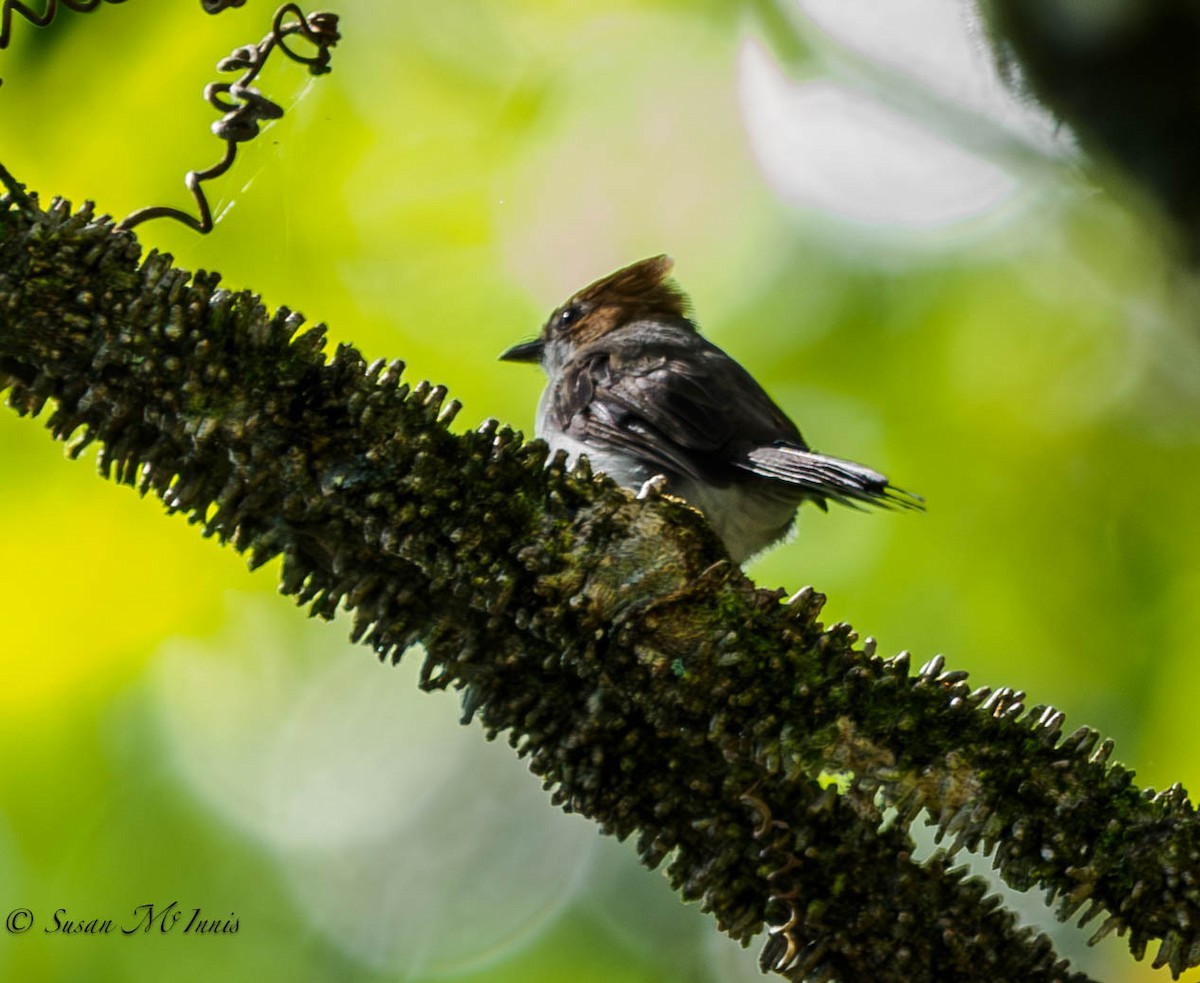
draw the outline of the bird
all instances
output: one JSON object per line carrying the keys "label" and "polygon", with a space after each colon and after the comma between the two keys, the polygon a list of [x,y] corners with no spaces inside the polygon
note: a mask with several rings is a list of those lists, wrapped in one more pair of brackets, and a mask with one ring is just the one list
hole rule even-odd
{"label": "bird", "polygon": [[536,413],[535,432],[554,451],[564,451],[571,462],[585,454],[592,466],[628,489],[645,490],[651,482],[661,491],[684,500],[702,512],[735,562],[743,564],[787,536],[801,503],[811,501],[824,510],[829,500],[853,507],[868,505],[891,509],[924,509],[923,498],[891,485],[885,475],[857,463],[814,452],[794,424],[743,366],[699,333],[688,298],[670,277],[673,259],[661,254],[629,265],[581,289],[550,315],[536,339],[512,346],[498,357],[503,361],[541,364],[548,378]]}

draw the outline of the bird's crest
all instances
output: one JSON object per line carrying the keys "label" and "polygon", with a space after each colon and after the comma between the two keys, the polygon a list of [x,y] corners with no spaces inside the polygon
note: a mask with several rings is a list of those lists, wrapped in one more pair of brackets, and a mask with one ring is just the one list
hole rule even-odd
{"label": "bird's crest", "polygon": [[596,339],[625,324],[645,319],[689,320],[690,308],[688,298],[669,276],[674,264],[670,256],[660,255],[639,261],[608,275],[577,292],[556,314],[575,308],[582,314],[571,330],[578,344]]}
{"label": "bird's crest", "polygon": [[669,276],[675,262],[666,254],[645,259],[623,268],[595,282],[578,292],[571,300],[596,307],[612,305],[619,306],[639,316],[687,317],[689,304],[686,296]]}

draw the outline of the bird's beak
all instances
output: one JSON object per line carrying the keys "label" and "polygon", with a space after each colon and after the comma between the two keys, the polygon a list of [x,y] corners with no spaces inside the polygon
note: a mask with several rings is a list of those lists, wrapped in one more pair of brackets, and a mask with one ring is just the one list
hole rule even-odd
{"label": "bird's beak", "polygon": [[514,345],[499,356],[499,360],[514,362],[541,363],[544,351],[544,342],[539,339]]}

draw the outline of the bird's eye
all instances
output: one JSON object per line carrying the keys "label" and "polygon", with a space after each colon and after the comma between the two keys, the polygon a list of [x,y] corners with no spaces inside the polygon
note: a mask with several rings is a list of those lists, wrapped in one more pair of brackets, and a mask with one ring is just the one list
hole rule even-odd
{"label": "bird's eye", "polygon": [[560,328],[565,328],[577,322],[583,314],[581,307],[576,304],[571,304],[562,310],[558,320]]}

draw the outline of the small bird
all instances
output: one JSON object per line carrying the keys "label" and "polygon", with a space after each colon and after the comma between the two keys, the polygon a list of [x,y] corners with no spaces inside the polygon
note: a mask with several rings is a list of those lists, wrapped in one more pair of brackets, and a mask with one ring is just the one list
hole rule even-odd
{"label": "small bird", "polygon": [[655,478],[664,491],[693,504],[705,515],[736,562],[742,563],[782,539],[791,528],[799,503],[808,500],[825,509],[828,499],[855,507],[857,502],[887,508],[923,508],[923,500],[889,484],[887,477],[861,465],[811,451],[794,424],[741,365],[698,333],[687,298],[668,277],[674,261],[663,254],[634,263],[584,288],[551,314],[537,339],[514,346],[499,356],[503,361],[540,363],[549,377],[536,414],[535,433],[573,460],[581,454],[620,485],[637,490]]}

